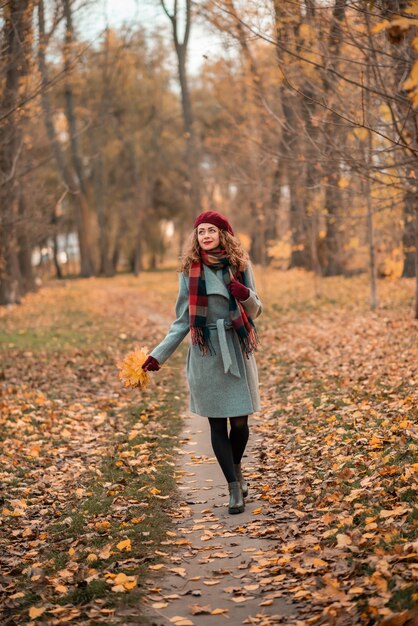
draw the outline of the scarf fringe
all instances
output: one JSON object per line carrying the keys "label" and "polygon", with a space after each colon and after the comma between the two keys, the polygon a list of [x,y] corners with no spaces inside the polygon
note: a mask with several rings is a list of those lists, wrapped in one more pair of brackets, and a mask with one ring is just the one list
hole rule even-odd
{"label": "scarf fringe", "polygon": [[245,336],[239,335],[239,339],[242,346],[245,354],[248,360],[250,355],[253,351],[257,350],[258,344],[258,335],[254,325],[250,332]]}
{"label": "scarf fringe", "polygon": [[206,327],[190,327],[192,344],[198,346],[202,356],[211,355],[216,353],[210,340],[210,330]]}

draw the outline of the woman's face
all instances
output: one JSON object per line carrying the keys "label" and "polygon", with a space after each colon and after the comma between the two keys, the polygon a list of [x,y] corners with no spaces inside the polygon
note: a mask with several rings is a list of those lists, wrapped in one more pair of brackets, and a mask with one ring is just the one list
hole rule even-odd
{"label": "woman's face", "polygon": [[203,223],[199,225],[197,230],[198,242],[200,246],[203,250],[208,251],[212,250],[218,247],[220,242],[219,235],[220,231],[219,228],[214,225],[207,223]]}

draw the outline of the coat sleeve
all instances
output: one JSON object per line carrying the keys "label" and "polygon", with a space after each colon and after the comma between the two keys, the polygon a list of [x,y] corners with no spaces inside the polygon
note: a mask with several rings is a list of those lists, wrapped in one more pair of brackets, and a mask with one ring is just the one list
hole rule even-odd
{"label": "coat sleeve", "polygon": [[175,308],[176,318],[170,327],[165,338],[160,343],[150,354],[157,359],[160,364],[163,364],[174,352],[189,332],[189,296],[188,279],[183,273],[179,273],[179,290]]}
{"label": "coat sleeve", "polygon": [[250,294],[248,298],[241,303],[245,311],[252,319],[256,319],[262,313],[263,307],[261,301],[258,296],[256,292],[256,288],[254,276],[251,264],[248,265],[245,271],[247,282],[247,286],[250,290]]}

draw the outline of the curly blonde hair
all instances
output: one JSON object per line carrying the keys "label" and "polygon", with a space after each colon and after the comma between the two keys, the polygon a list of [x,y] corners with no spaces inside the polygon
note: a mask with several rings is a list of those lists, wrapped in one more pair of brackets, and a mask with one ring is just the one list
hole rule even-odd
{"label": "curly blonde hair", "polygon": [[[231,266],[241,272],[245,270],[249,262],[249,256],[242,246],[240,240],[236,237],[230,234],[225,230],[220,229],[219,233],[220,239],[220,245],[226,252],[229,258]],[[192,231],[186,242],[181,260],[180,272],[187,273],[193,263],[200,262],[200,246],[198,242],[197,228]]]}

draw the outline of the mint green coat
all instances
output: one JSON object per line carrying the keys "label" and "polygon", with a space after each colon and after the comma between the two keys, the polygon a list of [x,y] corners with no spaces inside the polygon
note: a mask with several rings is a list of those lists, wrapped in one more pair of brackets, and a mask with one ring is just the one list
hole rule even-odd
{"label": "mint green coat", "polygon": [[[198,346],[190,344],[187,356],[187,378],[190,391],[190,410],[199,415],[209,417],[231,417],[251,414],[260,409],[257,368],[254,353],[247,358],[243,352],[237,335],[230,322],[229,313],[229,294],[222,277],[222,270],[216,271],[204,266],[208,302],[207,323],[210,329],[211,339],[215,354],[202,356]],[[150,354],[162,364],[169,358],[189,332],[189,280],[187,275],[179,273],[179,290],[176,305],[176,318],[162,341]],[[242,304],[246,312],[254,321],[262,311],[262,305],[257,295],[252,269],[249,265],[246,271],[247,285],[250,289],[250,296]]]}

